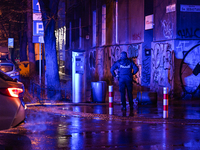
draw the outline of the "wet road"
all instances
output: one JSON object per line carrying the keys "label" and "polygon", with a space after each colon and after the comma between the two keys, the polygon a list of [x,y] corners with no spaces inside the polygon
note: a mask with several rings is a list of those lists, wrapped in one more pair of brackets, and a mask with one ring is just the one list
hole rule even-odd
{"label": "wet road", "polygon": [[[177,149],[186,150],[191,149],[196,150],[200,149],[200,125],[198,117],[199,115],[199,111],[197,107],[188,108],[190,107],[185,108],[185,113],[172,113],[168,115],[172,118],[166,119],[162,119],[162,113],[159,107],[150,107],[146,106],[141,108],[136,107],[132,113],[129,112],[123,113],[117,108],[115,110],[113,115],[108,115],[108,107],[105,105],[100,105],[82,106],[71,105],[67,106],[32,106],[27,108],[27,118],[25,123],[16,128],[3,131],[0,131],[0,150],[11,149],[27,150],[31,149],[36,150],[67,149],[71,150],[110,149],[135,149],[166,150]],[[180,106],[172,108],[171,112],[180,112]],[[193,119],[187,120],[190,116]],[[180,119],[173,119],[178,118]]]}

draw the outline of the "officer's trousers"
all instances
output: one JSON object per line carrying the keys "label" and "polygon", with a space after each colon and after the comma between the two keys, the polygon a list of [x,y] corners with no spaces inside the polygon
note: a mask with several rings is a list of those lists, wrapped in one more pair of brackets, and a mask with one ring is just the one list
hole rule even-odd
{"label": "officer's trousers", "polygon": [[122,79],[120,79],[119,82],[119,90],[121,94],[121,99],[122,105],[125,110],[126,106],[126,96],[125,98],[126,94],[126,90],[127,88],[127,92],[129,103],[130,108],[134,107],[133,106],[133,98],[132,91],[133,87],[132,80]]}

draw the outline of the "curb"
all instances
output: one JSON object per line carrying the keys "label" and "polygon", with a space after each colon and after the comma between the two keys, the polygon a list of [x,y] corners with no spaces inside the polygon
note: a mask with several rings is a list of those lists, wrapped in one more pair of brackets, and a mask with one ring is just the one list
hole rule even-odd
{"label": "curb", "polygon": [[[39,112],[51,113],[63,116],[77,117],[81,117],[91,119],[101,120],[110,121],[134,122],[137,123],[146,123],[153,124],[151,123],[168,124],[172,124],[191,125],[200,125],[200,119],[182,119],[164,118],[149,118],[143,117],[129,116],[119,116],[115,115],[103,114],[89,113],[72,111],[67,109],[62,108],[62,110],[60,107],[51,109],[42,109],[38,110],[37,107],[29,107],[30,110],[41,111]],[[76,106],[76,105],[69,103],[63,103],[65,104],[61,105],[58,106],[63,106],[63,105],[68,106],[72,106],[72,105]],[[48,105],[39,105],[42,106],[56,106],[52,104]],[[81,106],[80,103],[79,106]],[[49,104],[48,102],[47,104]],[[32,104],[31,106],[33,106]]]}
{"label": "curb", "polygon": [[50,103],[46,102],[44,103],[30,103],[24,104],[28,107],[39,106],[66,106],[64,105],[69,106],[83,106],[98,105],[109,105],[109,103]]}

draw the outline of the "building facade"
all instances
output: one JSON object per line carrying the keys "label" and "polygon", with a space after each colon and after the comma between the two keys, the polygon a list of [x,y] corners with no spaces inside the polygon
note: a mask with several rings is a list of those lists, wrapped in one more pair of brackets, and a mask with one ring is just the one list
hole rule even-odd
{"label": "building facade", "polygon": [[158,97],[162,99],[163,87],[168,87],[170,98],[189,98],[200,97],[199,84],[200,86],[200,47],[199,43],[200,37],[200,2],[193,0],[189,1],[183,0],[117,0],[66,0],[65,15],[66,15],[65,22],[66,24],[63,33],[66,37],[66,44],[65,48],[62,52],[63,57],[61,58],[62,72],[68,75],[72,74],[72,63],[71,59],[73,50],[85,50],[85,86],[86,99],[91,99],[91,82],[102,81],[106,81],[108,85],[114,85],[115,93],[115,101],[120,101],[118,90],[118,83],[117,79],[113,78],[110,72],[110,68],[114,62],[118,60],[122,51],[126,51],[128,55],[139,67],[139,72],[133,77],[134,83],[133,95],[139,91],[150,90],[158,93]]}

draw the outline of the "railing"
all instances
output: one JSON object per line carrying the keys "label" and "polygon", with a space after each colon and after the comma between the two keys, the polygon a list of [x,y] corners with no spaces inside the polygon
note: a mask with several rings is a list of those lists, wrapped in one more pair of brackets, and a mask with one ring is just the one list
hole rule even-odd
{"label": "railing", "polygon": [[47,100],[58,101],[56,100],[62,101],[66,101],[71,102],[71,90],[72,92],[71,86],[66,86],[63,84],[61,84],[61,86],[56,88],[54,87],[48,87],[45,85],[41,85],[37,83],[33,82],[35,81],[25,80],[23,78],[22,82],[24,83],[25,87],[31,96],[35,99],[36,99],[41,103]]}
{"label": "railing", "polygon": [[42,86],[36,83],[32,82],[31,81],[29,93],[34,97],[38,98],[39,102],[42,102],[44,100],[64,100],[71,101],[71,89],[67,88],[57,87],[59,88],[52,87]]}

